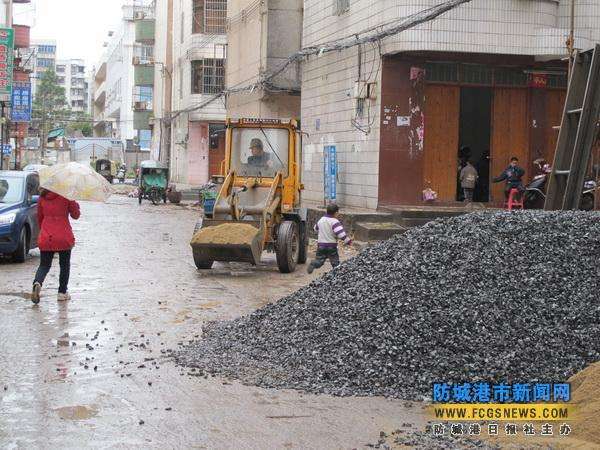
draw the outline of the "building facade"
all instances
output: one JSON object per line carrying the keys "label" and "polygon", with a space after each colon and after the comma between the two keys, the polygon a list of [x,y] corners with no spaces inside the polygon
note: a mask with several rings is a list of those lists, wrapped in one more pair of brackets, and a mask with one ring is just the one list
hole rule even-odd
{"label": "building facade", "polygon": [[88,109],[88,104],[89,86],[86,77],[86,71],[85,62],[80,59],[71,59],[69,60],[56,60],[55,69],[59,85],[65,89],[65,95],[67,103],[74,114],[78,114],[87,113]]}
{"label": "building facade", "polygon": [[173,43],[172,96],[170,128],[170,137],[171,141],[169,163],[172,181],[184,186],[197,186],[207,182],[215,165],[220,164],[224,154],[223,133],[218,133],[223,127],[226,111],[223,97],[211,102],[223,90],[225,85],[226,34],[227,0],[173,0],[173,22],[172,35]]}
{"label": "building facade", "polygon": [[50,69],[55,70],[57,55],[57,44],[55,40],[49,40],[46,39],[42,40],[31,40],[31,49],[33,65],[33,72],[31,76],[32,84],[32,91],[34,96],[35,96],[37,85],[42,77],[44,72]]}
{"label": "building facade", "polygon": [[302,43],[303,0],[229,0],[228,5],[228,13],[226,83],[228,89],[256,85],[253,89],[227,94],[227,117],[300,118],[300,108],[301,71],[299,63],[294,63],[282,73],[265,83],[260,82],[265,75],[276,71],[288,56],[301,49]]}
{"label": "building facade", "polygon": [[[323,157],[325,145],[334,145],[337,151],[338,171],[337,201],[343,205],[373,209],[388,206],[421,204],[423,188],[430,186],[438,193],[440,203],[455,204],[461,198],[457,182],[459,149],[463,147],[479,170],[480,178],[476,200],[495,203],[502,200],[502,186],[490,184],[491,177],[500,173],[512,155],[519,157],[529,176],[533,173],[532,161],[540,156],[552,161],[558,132],[552,128],[560,123],[567,81],[567,65],[562,59],[568,54],[565,43],[569,34],[569,2],[565,0],[499,0],[492,2],[473,0],[433,20],[401,33],[367,44],[310,56],[303,64],[302,97],[302,124],[305,132],[303,179],[306,187],[305,198],[315,202],[323,202]],[[440,3],[432,0],[404,0],[386,1],[364,0],[305,0],[303,47],[315,46],[359,34],[364,30],[386,25]],[[576,2],[575,47],[587,49],[600,40],[600,2]]]}
{"label": "building facade", "polygon": [[104,54],[93,70],[93,103],[94,137],[109,137],[120,140],[126,150],[133,151],[137,140],[137,133],[134,127],[133,101],[134,95],[134,68],[132,64],[135,42],[135,26],[134,5],[125,5],[122,9],[121,21],[115,31],[109,31]]}

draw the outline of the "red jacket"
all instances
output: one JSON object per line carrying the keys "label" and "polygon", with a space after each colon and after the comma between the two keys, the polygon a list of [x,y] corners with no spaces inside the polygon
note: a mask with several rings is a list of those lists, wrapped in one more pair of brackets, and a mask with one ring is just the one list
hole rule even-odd
{"label": "red jacket", "polygon": [[41,251],[62,251],[72,249],[75,243],[75,239],[72,230],[69,219],[69,215],[74,219],[80,218],[80,209],[79,204],[75,201],[71,201],[53,192],[47,192],[45,195],[40,197],[38,208],[38,218],[40,229],[40,233],[38,241],[38,246]]}

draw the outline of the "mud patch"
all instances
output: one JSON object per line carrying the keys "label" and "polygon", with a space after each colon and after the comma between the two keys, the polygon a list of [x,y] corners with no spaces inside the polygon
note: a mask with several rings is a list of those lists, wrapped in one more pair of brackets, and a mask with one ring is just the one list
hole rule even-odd
{"label": "mud patch", "polygon": [[89,406],[78,405],[76,406],[67,406],[55,409],[54,410],[58,415],[61,419],[78,421],[79,420],[87,420],[91,418],[96,416],[98,413],[97,409]]}

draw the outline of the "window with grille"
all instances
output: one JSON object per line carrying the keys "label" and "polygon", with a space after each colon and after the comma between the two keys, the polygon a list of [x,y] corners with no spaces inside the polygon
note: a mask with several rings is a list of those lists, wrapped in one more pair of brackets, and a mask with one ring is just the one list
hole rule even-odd
{"label": "window with grille", "polygon": [[527,86],[528,79],[527,75],[523,69],[513,68],[496,68],[494,75],[494,84],[500,86],[518,86],[522,87]]}
{"label": "window with grille", "polygon": [[458,64],[450,63],[445,63],[427,63],[425,66],[425,73],[426,81],[433,82],[449,82],[454,83],[459,81],[458,72]]}
{"label": "window with grille", "polygon": [[192,94],[216,94],[222,92],[224,89],[224,59],[203,59],[201,60],[192,61]]}
{"label": "window with grille", "polygon": [[227,5],[227,0],[193,0],[193,27],[192,32],[195,34],[226,34]]}
{"label": "window with grille", "polygon": [[340,16],[346,13],[350,8],[350,0],[333,0],[333,14],[337,16]]}

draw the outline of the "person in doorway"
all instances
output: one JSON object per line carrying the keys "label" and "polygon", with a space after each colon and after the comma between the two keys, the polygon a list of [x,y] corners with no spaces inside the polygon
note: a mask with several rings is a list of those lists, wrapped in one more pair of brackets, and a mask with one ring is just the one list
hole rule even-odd
{"label": "person in doorway", "polygon": [[80,208],[78,203],[67,199],[51,191],[41,189],[38,207],[38,218],[40,229],[38,244],[41,256],[40,264],[34,279],[32,295],[32,303],[39,304],[42,286],[51,267],[54,254],[58,253],[59,257],[60,273],[59,278],[58,301],[69,301],[68,285],[70,273],[70,265],[71,251],[75,244],[75,240],[68,216],[76,220],[80,218]]}
{"label": "person in doorway", "polygon": [[523,184],[522,179],[526,171],[518,165],[519,161],[517,157],[512,157],[510,161],[510,165],[504,170],[500,176],[494,178],[493,181],[495,183],[499,182],[506,181],[505,192],[505,197],[508,201],[508,199],[511,189],[517,188],[520,194],[524,193],[524,188]]}
{"label": "person in doorway", "polygon": [[353,243],[346,233],[343,226],[338,218],[339,208],[336,204],[329,204],[327,207],[327,213],[317,223],[314,228],[318,235],[316,258],[311,262],[307,268],[308,274],[312,273],[314,269],[322,267],[328,259],[334,269],[340,264],[338,249],[338,240],[343,240],[346,245],[350,246]]}
{"label": "person in doorway", "polygon": [[460,173],[460,177],[461,187],[463,189],[464,197],[465,197],[464,201],[468,203],[473,203],[473,197],[478,178],[478,173],[477,171],[468,158],[465,165],[462,169]]}
{"label": "person in doorway", "polygon": [[251,140],[250,147],[251,155],[248,159],[248,164],[252,166],[259,167],[268,167],[270,162],[270,156],[264,151],[262,139],[254,138]]}

